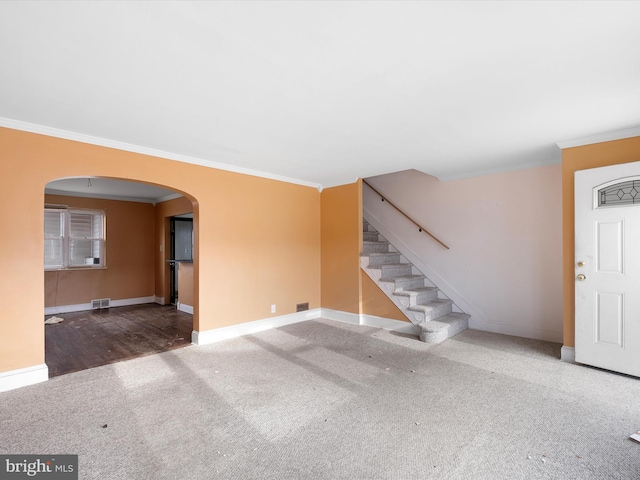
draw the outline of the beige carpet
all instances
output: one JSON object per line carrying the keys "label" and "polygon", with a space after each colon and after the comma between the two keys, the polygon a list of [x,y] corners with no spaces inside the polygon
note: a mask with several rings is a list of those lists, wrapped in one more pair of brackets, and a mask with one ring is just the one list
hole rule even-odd
{"label": "beige carpet", "polygon": [[560,345],[468,330],[440,345],[428,346],[408,336],[320,319],[202,347],[191,347],[57,377],[45,383],[0,394],[0,452],[4,454],[78,454],[81,479],[498,479],[640,479],[640,445],[627,438],[640,427],[640,380],[558,361]]}

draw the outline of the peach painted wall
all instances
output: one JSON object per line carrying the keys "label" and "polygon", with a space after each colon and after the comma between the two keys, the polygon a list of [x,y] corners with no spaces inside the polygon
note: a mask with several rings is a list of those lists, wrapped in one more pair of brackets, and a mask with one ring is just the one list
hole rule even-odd
{"label": "peach painted wall", "polygon": [[359,255],[362,244],[362,210],[361,179],[354,183],[337,187],[323,189],[321,193],[321,299],[322,307],[356,314],[360,314],[360,274]]}
{"label": "peach painted wall", "polygon": [[403,321],[409,321],[406,317],[365,272],[361,270],[362,300],[362,314]]}
{"label": "peach painted wall", "polygon": [[564,331],[564,346],[575,347],[575,284],[574,277],[575,239],[574,230],[575,226],[574,209],[574,175],[575,171],[631,162],[640,161],[640,137],[631,138],[564,149],[562,153],[562,182],[563,204],[563,268],[564,316],[563,315]]}
{"label": "peach painted wall", "polygon": [[178,265],[178,301],[183,304],[190,306],[193,306],[193,263],[181,262]]}
{"label": "peach painted wall", "polygon": [[414,170],[367,179],[373,186],[448,245],[451,250],[445,250],[411,225],[365,186],[364,209],[375,208],[396,231],[406,231],[405,237],[413,252],[436,272],[477,314],[473,319],[475,328],[520,336],[562,342],[562,267],[561,166],[556,165],[447,182]]}
{"label": "peach painted wall", "polygon": [[[174,199],[156,204],[155,209],[155,295],[158,299],[162,299],[163,303],[169,303],[170,295],[170,268],[166,261],[170,258],[170,217],[188,213],[193,213],[194,206],[188,198],[184,197]],[[194,239],[197,229],[196,220],[194,217]]]}
{"label": "peach painted wall", "polygon": [[0,308],[0,373],[41,364],[44,360],[44,339],[43,310],[45,304],[42,237],[44,188],[49,181],[65,177],[92,176],[126,179],[159,185],[186,194],[194,203],[195,244],[194,249],[194,329],[201,331],[270,317],[270,304],[278,304],[278,315],[295,312],[296,303],[308,301],[311,309],[320,307],[320,196],[317,189],[114,149],[4,128],[0,128],[0,150],[3,172],[0,182],[0,198],[4,205],[15,205],[19,200],[19,208],[6,208],[4,224],[12,226],[0,236],[0,245],[4,252],[13,252],[4,259],[0,288],[11,301],[3,302]]}
{"label": "peach painted wall", "polygon": [[113,300],[152,296],[154,291],[154,208],[153,204],[46,194],[44,202],[65,205],[78,208],[100,209],[105,211],[107,228],[106,255],[107,269],[84,269],[52,271],[45,271],[45,306],[49,307],[89,303],[93,298],[109,298]]}

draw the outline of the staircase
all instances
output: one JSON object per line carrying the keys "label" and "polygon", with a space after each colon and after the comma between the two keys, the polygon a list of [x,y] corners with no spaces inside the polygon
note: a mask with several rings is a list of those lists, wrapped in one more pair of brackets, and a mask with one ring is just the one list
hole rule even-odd
{"label": "staircase", "polygon": [[438,288],[430,283],[424,275],[374,229],[367,221],[363,219],[363,252],[360,257],[361,267],[374,281],[412,323],[420,327],[420,340],[429,343],[439,343],[468,328],[469,314],[453,311],[455,307],[450,299],[444,298]]}

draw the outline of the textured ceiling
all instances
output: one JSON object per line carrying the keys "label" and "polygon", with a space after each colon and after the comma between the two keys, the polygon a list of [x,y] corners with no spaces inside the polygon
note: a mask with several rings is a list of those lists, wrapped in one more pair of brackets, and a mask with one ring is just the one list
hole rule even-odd
{"label": "textured ceiling", "polygon": [[413,168],[445,179],[559,162],[560,151],[554,142],[640,127],[640,2],[346,2],[18,2],[4,1],[0,3],[0,126],[20,121],[161,151],[188,161],[260,172],[325,186],[389,172]]}

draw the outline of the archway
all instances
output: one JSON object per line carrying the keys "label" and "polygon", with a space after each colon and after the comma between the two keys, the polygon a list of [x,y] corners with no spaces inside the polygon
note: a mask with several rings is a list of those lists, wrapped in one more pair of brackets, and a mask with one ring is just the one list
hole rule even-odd
{"label": "archway", "polygon": [[[135,180],[88,176],[59,179],[49,182],[45,189],[45,318],[58,317],[64,320],[55,326],[45,326],[45,358],[51,376],[189,345],[194,327],[194,315],[197,311],[197,295],[193,295],[193,277],[190,283],[189,304],[179,312],[169,303],[170,218],[179,215],[192,214],[197,237],[198,210],[195,198],[167,186],[160,186]],[[50,225],[57,225],[64,234],[57,240]],[[197,262],[197,239],[195,237],[192,262]],[[184,271],[197,272],[192,266]],[[56,248],[61,254],[51,254]]]}

